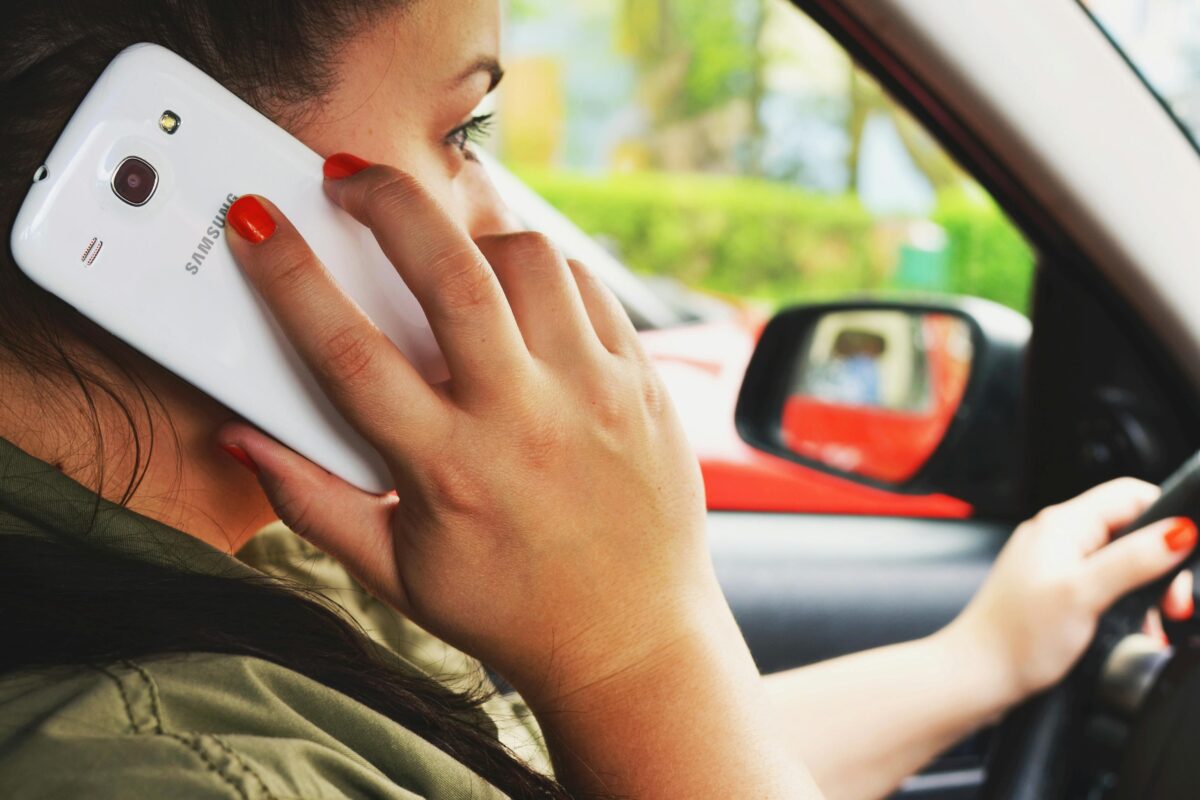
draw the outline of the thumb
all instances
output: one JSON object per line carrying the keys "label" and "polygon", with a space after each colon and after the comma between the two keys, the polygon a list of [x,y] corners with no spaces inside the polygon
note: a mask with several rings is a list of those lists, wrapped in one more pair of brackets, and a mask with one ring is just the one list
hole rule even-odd
{"label": "thumb", "polygon": [[1179,517],[1160,521],[1116,540],[1091,555],[1084,563],[1085,570],[1090,571],[1088,585],[1093,586],[1096,603],[1100,608],[1107,609],[1121,597],[1163,575],[1183,561],[1192,553],[1197,542],[1197,527],[1190,519]]}
{"label": "thumb", "polygon": [[290,529],[339,561],[369,588],[380,586],[382,564],[392,562],[391,519],[399,500],[394,493],[379,496],[365,492],[335,476],[245,423],[231,422],[218,429],[217,440],[222,449],[237,448],[246,457],[275,513]]}

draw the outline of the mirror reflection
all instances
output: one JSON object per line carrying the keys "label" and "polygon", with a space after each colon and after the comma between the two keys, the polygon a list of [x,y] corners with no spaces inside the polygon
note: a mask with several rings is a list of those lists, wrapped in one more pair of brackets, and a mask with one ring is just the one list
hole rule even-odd
{"label": "mirror reflection", "polygon": [[909,480],[928,461],[960,407],[971,369],[973,350],[970,325],[956,314],[895,310],[833,311],[819,319],[797,354],[780,420],[782,442],[795,453],[837,469],[895,485]]}

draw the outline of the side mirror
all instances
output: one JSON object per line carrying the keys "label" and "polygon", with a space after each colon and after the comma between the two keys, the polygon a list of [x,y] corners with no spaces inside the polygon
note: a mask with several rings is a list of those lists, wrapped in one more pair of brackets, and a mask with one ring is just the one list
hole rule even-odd
{"label": "side mirror", "polygon": [[989,301],[965,298],[936,303],[857,302],[797,307],[779,313],[765,329],[749,365],[737,405],[736,422],[741,438],[762,451],[864,484],[908,494],[946,493],[972,504],[979,514],[1005,516],[1020,512],[1018,473],[1021,467],[1020,402],[1024,354],[1031,330],[1030,321],[1016,312]]}

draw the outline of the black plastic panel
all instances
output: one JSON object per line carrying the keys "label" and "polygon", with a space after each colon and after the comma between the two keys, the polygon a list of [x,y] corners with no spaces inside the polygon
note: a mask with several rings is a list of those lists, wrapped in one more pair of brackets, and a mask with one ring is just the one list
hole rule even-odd
{"label": "black plastic panel", "polygon": [[1044,269],[1039,272],[1034,313],[1035,329],[1030,348],[1028,386],[1030,439],[1027,479],[1031,491],[1032,509],[1061,501],[1103,481],[1128,475],[1159,483],[1200,446],[1200,409],[1180,373],[1167,363],[1166,350],[1150,338],[1129,308],[1107,288],[1075,269]]}
{"label": "black plastic panel", "polygon": [[[928,635],[947,623],[962,609],[985,578],[1012,526],[974,521],[940,521],[894,518],[715,512],[708,516],[711,549],[719,578],[760,669],[768,674],[879,646]],[[924,774],[911,778],[894,796],[894,800],[975,800],[983,779],[983,739],[972,737],[934,764]]]}
{"label": "black plastic panel", "polygon": [[708,515],[712,551],[719,578],[760,669],[768,674],[853,652],[928,635],[951,620],[974,594],[1011,531],[1011,526],[973,521],[939,521],[890,518],[718,512]]}

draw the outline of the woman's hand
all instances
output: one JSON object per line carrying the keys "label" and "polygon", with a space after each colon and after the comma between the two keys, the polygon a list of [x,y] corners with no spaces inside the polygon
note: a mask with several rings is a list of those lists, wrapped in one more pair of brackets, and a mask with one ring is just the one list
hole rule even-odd
{"label": "woman's hand", "polygon": [[581,265],[567,262],[541,235],[523,233],[471,241],[411,177],[387,167],[373,167],[341,180],[326,181],[330,197],[369,228],[426,311],[453,377],[433,388],[335,284],[289,221],[270,202],[246,197],[230,210],[233,252],[297,349],[344,416],[383,455],[395,478],[398,497],[366,495],[245,425],[231,424],[220,433],[221,444],[239,446],[257,466],[262,484],[283,522],[343,562],[371,591],[443,639],[491,664],[532,700],[562,694],[635,672],[705,625],[720,597],[705,544],[703,488],[696,462],[663,387],[641,350],[631,322],[613,296]]}
{"label": "woman's hand", "polygon": [[[1011,703],[1060,681],[1080,657],[1094,636],[1100,615],[1122,596],[1176,567],[1192,550],[1197,540],[1197,528],[1189,519],[1167,519],[1112,542],[1111,535],[1134,520],[1159,497],[1159,488],[1130,478],[1107,483],[1063,504],[1047,508],[1015,531],[981,590],[945,634],[983,653],[999,667],[996,672]],[[1190,575],[1183,575],[1172,587],[1163,605],[1168,615],[1178,618],[1192,615]]]}
{"label": "woman's hand", "polygon": [[365,586],[427,629],[499,670],[529,701],[542,724],[559,779],[578,796],[692,796],[818,797],[803,767],[788,757],[777,734],[757,670],[715,579],[705,540],[703,491],[699,470],[669,401],[622,308],[584,267],[568,262],[541,236],[520,233],[472,242],[412,178],[391,168],[374,167],[326,184],[331,197],[370,229],[426,312],[453,377],[432,387],[341,291],[278,209],[253,197],[240,199],[229,211],[230,247],[288,337],[343,415],[383,455],[396,481],[396,495],[376,497],[357,490],[244,424],[229,424],[218,434],[221,445],[239,447],[258,468],[260,482],[283,522],[340,560]]}

